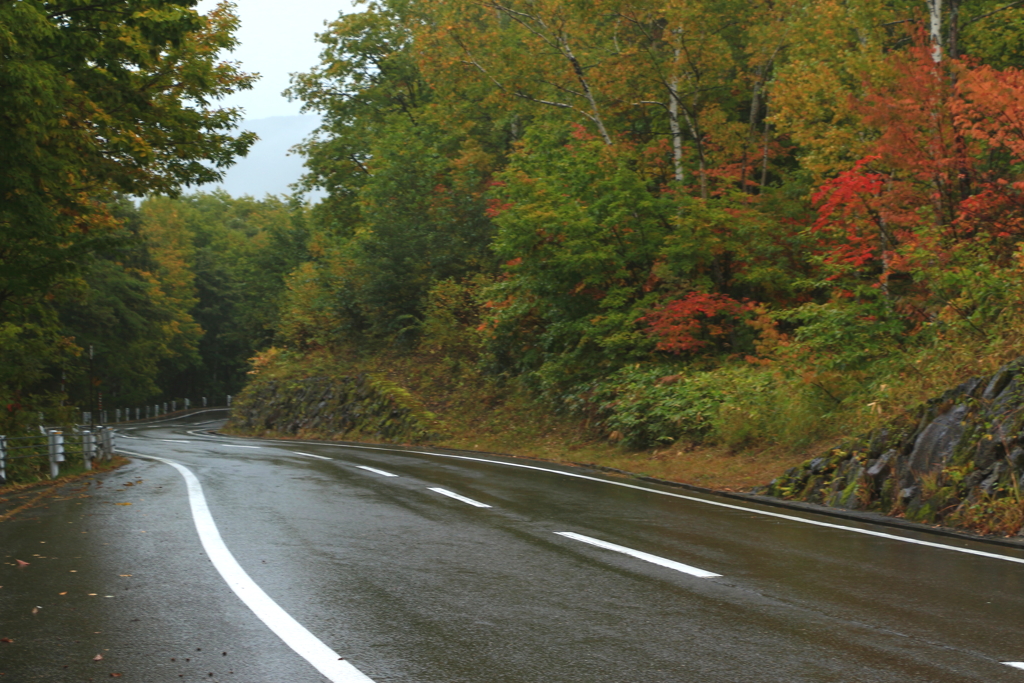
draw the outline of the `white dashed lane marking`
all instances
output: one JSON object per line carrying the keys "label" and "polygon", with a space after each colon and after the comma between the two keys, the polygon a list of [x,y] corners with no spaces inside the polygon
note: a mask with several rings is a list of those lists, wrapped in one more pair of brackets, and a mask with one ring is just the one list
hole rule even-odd
{"label": "white dashed lane marking", "polygon": [[592,545],[627,555],[661,566],[701,578],[719,577],[721,575],[651,554],[572,532],[554,532],[558,535]]}
{"label": "white dashed lane marking", "polygon": [[433,487],[428,490],[430,490],[473,506],[481,508],[490,508],[491,506],[460,495],[442,488]]}
{"label": "white dashed lane marking", "polygon": [[372,472],[378,474],[382,476],[391,477],[397,477],[398,475],[382,470],[375,468],[367,466],[357,465],[356,467],[364,470]]}
{"label": "white dashed lane marking", "polygon": [[293,451],[294,454],[325,460],[332,460],[332,458],[327,457],[308,453],[300,452]]}

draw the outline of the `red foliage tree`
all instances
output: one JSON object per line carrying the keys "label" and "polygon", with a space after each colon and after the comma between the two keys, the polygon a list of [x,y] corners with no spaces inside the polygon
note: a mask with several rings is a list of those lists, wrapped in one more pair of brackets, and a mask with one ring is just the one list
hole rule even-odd
{"label": "red foliage tree", "polygon": [[895,78],[889,85],[875,87],[856,107],[864,121],[880,131],[871,153],[838,177],[824,184],[814,196],[819,216],[812,229],[823,237],[819,245],[827,264],[834,265],[830,278],[878,276],[883,284],[894,272],[947,262],[956,251],[982,238],[994,259],[1005,260],[1024,236],[1024,184],[1018,176],[1024,158],[1024,72],[1017,69],[998,70],[963,59],[935,64],[927,44],[905,53],[892,55]]}
{"label": "red foliage tree", "polygon": [[681,299],[674,300],[642,317],[640,321],[647,323],[649,333],[657,339],[657,349],[673,353],[691,353],[702,349],[712,343],[724,341],[732,331],[737,319],[752,309],[752,304],[739,302],[723,294],[699,292],[691,292]]}

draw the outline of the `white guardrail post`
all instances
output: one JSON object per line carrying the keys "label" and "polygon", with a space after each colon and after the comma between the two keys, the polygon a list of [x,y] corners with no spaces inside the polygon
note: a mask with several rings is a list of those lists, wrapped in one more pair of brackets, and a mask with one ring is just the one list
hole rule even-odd
{"label": "white guardrail post", "polygon": [[59,463],[65,462],[64,451],[64,440],[63,433],[59,430],[49,430],[48,437],[48,444],[51,480],[59,477]]}
{"label": "white guardrail post", "polygon": [[82,432],[82,439],[84,466],[86,470],[92,470],[92,462],[95,457],[96,447],[96,435],[90,430],[86,430]]}
{"label": "white guardrail post", "polygon": [[112,427],[105,427],[103,433],[103,442],[105,454],[105,461],[109,462],[112,458],[114,449],[114,432]]}

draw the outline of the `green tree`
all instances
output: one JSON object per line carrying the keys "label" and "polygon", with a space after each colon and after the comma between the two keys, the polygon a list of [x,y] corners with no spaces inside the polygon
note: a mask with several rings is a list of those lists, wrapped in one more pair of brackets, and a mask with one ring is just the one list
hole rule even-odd
{"label": "green tree", "polygon": [[220,179],[222,170],[253,143],[252,133],[231,133],[241,114],[237,109],[215,107],[213,101],[237,89],[249,87],[253,77],[220,60],[220,53],[233,47],[237,20],[227,3],[203,17],[193,10],[194,0],[106,0],[102,2],[26,0],[0,3],[0,298],[0,321],[15,298],[45,293],[52,283],[74,268],[83,254],[102,247],[115,227],[104,204],[114,191],[138,195],[154,192],[176,193],[182,186]]}

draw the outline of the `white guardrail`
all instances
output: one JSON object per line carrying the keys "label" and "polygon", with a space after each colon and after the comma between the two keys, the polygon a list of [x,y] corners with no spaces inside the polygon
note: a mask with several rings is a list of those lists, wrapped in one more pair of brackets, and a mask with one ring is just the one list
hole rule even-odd
{"label": "white guardrail", "polygon": [[[107,424],[147,420],[178,412],[179,404],[177,400],[171,400],[160,403],[132,408],[119,408],[112,410],[99,410],[95,416],[98,423]],[[180,409],[187,411],[196,408],[208,408],[208,399],[204,396],[197,405],[193,405],[191,400],[187,398],[183,399]],[[94,423],[94,414],[90,411],[81,412],[81,424],[90,425]],[[229,409],[232,404],[232,395],[227,395],[225,404]],[[40,419],[43,420],[42,413]]]}
{"label": "white guardrail", "polygon": [[111,426],[97,426],[93,427],[79,426],[68,429],[45,429],[40,426],[41,435],[11,437],[0,435],[0,484],[7,483],[7,469],[12,461],[27,459],[47,459],[49,463],[50,478],[59,477],[61,464],[73,460],[81,460],[85,470],[91,470],[93,462],[111,461],[115,447],[115,432]]}

